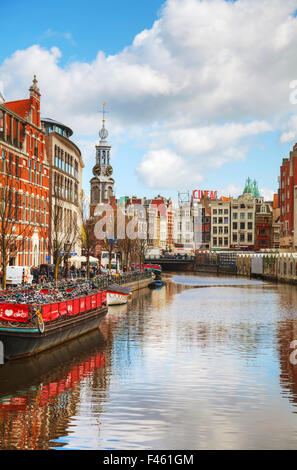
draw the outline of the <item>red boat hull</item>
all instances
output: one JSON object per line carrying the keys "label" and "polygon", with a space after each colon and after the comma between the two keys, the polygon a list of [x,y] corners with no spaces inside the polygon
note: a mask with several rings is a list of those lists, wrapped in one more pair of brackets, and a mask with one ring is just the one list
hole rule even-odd
{"label": "red boat hull", "polygon": [[33,355],[54,347],[99,327],[101,321],[107,313],[107,305],[102,305],[101,307],[75,316],[60,317],[56,320],[45,323],[45,328],[43,334],[36,328],[30,328],[24,325],[16,327],[0,325],[0,340],[3,344],[4,348],[4,356],[6,360],[14,359]]}

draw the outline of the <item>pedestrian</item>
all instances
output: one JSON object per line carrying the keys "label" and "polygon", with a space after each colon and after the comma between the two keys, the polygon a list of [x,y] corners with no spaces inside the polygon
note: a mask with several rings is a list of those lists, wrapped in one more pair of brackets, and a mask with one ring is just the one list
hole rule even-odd
{"label": "pedestrian", "polygon": [[70,276],[72,280],[75,276],[75,273],[76,269],[74,265],[71,265],[70,270]]}
{"label": "pedestrian", "polygon": [[38,284],[39,282],[39,268],[37,267],[33,267],[32,270],[33,279],[34,283]]}

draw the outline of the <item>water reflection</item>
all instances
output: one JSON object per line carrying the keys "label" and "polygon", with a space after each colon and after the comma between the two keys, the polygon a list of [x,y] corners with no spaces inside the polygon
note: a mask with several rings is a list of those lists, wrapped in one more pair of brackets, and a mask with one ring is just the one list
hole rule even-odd
{"label": "water reflection", "polygon": [[[297,403],[297,365],[294,365],[290,359],[290,354],[294,351],[290,346],[292,341],[297,340],[297,288],[294,286],[282,285],[278,299],[279,307],[283,314],[277,324],[277,333],[276,340],[279,353],[280,371],[280,381],[282,388],[282,393],[295,407]],[[297,414],[297,409],[293,411]]]}
{"label": "water reflection", "polygon": [[146,289],[134,293],[132,301],[125,305],[112,307],[101,324],[100,329],[67,345],[30,360],[9,363],[0,369],[0,448],[41,448],[138,449],[297,448],[297,367],[289,362],[290,342],[297,337],[297,287],[288,285],[275,284],[231,276],[181,274],[169,276],[167,285],[159,290]]}
{"label": "water reflection", "polygon": [[[106,391],[108,387],[108,378],[105,354],[102,349],[105,341],[99,331],[95,331],[63,346],[30,359],[16,361],[8,363],[0,369],[0,447],[7,449],[45,449],[50,448],[55,440],[66,434],[71,418],[77,414],[80,405],[82,384],[87,384],[91,387],[99,387]],[[57,446],[63,446],[63,442],[57,442]]]}

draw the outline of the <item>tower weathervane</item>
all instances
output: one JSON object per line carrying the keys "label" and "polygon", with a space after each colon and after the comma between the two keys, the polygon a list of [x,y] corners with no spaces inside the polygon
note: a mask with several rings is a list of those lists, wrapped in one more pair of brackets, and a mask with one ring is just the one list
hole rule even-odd
{"label": "tower weathervane", "polygon": [[105,110],[106,102],[103,102],[102,105],[102,121],[104,125],[105,119],[105,114],[108,112]]}
{"label": "tower weathervane", "polygon": [[102,105],[102,127],[100,131],[99,130],[99,135],[101,139],[101,141],[105,141],[105,140],[108,136],[108,132],[106,128],[105,130],[105,114],[108,112],[105,110],[106,102],[103,102]]}

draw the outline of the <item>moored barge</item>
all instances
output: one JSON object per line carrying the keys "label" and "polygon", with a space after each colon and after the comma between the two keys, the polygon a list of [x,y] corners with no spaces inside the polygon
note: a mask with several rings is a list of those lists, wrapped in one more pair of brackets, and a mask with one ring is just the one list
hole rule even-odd
{"label": "moored barge", "polygon": [[114,283],[108,286],[106,291],[107,301],[107,305],[117,305],[126,304],[131,296],[132,291],[131,288],[127,288]]}
{"label": "moored barge", "polygon": [[33,355],[79,336],[87,332],[99,327],[101,321],[107,313],[106,291],[102,291],[85,296],[49,304],[37,305],[32,305],[9,303],[0,303],[0,340],[3,344],[4,356],[6,360],[14,359]]}

